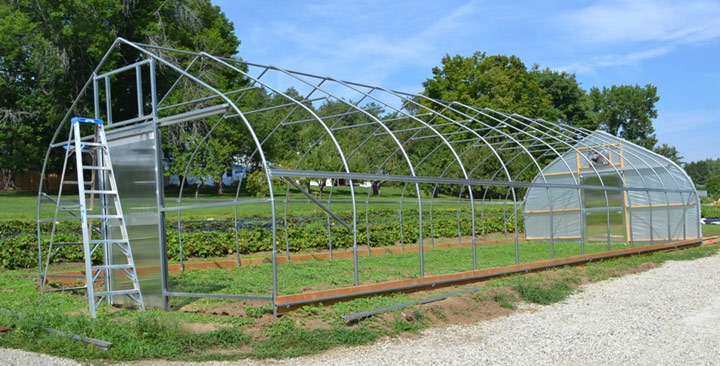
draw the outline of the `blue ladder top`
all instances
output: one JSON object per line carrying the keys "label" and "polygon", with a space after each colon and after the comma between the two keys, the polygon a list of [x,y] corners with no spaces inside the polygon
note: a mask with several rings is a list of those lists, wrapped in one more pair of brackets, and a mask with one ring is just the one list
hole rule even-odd
{"label": "blue ladder top", "polygon": [[101,119],[97,119],[85,117],[74,117],[72,118],[71,119],[71,123],[75,123],[96,124],[100,124],[101,126],[105,122]]}

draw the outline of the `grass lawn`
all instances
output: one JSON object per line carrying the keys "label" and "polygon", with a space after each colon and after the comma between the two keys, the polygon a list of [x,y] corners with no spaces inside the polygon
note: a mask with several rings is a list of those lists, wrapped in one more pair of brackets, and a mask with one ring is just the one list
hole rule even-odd
{"label": "grass lawn", "polygon": [[[170,276],[170,291],[237,294],[270,295],[272,291],[272,267],[270,263],[265,263],[232,268],[227,270],[192,270]],[[353,259],[335,259],[330,261],[321,260],[285,263],[278,265],[278,278],[279,296],[309,291],[353,286]],[[359,258],[359,270],[360,284],[378,283],[386,281],[419,277],[419,252]],[[425,251],[425,276],[445,274],[472,270],[472,249],[467,247]],[[515,253],[513,244],[499,244],[495,245],[478,246],[477,253],[478,269],[506,266],[515,264]],[[525,263],[550,259],[550,245],[546,242],[519,243],[520,262]],[[582,254],[580,244],[557,242],[555,246],[555,259]],[[607,244],[587,244],[585,253],[607,251]],[[182,306],[194,301],[214,301],[174,298],[174,305]],[[623,249],[628,247],[622,244],[613,244],[612,249]]]}
{"label": "grass lawn", "polygon": [[702,233],[704,237],[715,236],[720,236],[720,225],[702,225]]}
{"label": "grass lawn", "polygon": [[6,191],[0,190],[0,221],[11,220],[29,220],[34,221],[37,217],[37,193],[22,191]]}

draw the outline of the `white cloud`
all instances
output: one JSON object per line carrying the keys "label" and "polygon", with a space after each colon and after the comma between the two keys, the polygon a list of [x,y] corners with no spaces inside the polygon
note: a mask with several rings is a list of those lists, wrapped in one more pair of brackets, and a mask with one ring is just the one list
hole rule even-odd
{"label": "white cloud", "polygon": [[679,132],[690,131],[696,131],[712,127],[717,126],[720,121],[717,111],[713,110],[686,110],[679,112],[667,112],[660,115],[654,124],[656,128],[664,134],[671,135]]}
{"label": "white cloud", "polygon": [[591,57],[585,60],[574,62],[570,64],[558,66],[557,69],[564,71],[580,73],[594,73],[597,69],[602,68],[620,66],[637,65],[642,61],[666,54],[672,50],[672,47],[661,47],[640,51],[631,52],[626,54],[613,54]]}
{"label": "white cloud", "polygon": [[695,161],[710,158],[716,158],[720,157],[717,148],[717,138],[714,132],[720,123],[720,119],[716,110],[706,109],[700,109],[698,110],[685,110],[673,112],[661,112],[658,119],[653,123],[656,130],[656,134],[660,143],[666,143],[676,146],[681,155],[685,157],[684,161]]}
{"label": "white cloud", "polygon": [[617,0],[594,5],[559,16],[559,24],[567,30],[571,36],[582,42],[606,43],[642,42],[646,41],[665,42],[680,42],[684,43],[710,40],[720,37],[720,3],[711,1],[637,0]]}
{"label": "white cloud", "polygon": [[389,85],[405,68],[420,67],[428,70],[437,63],[445,50],[441,47],[460,30],[477,27],[476,16],[479,9],[473,0],[454,7],[430,6],[426,4],[404,3],[380,3],[308,2],[296,16],[280,16],[268,22],[255,25],[239,34],[244,47],[266,59],[254,59],[248,56],[247,61],[273,64],[320,75],[326,75],[365,83],[385,85],[396,89],[399,85]]}

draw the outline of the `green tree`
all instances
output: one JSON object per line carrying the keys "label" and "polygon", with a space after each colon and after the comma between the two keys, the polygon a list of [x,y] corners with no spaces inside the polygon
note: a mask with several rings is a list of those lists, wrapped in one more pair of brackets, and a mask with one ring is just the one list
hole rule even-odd
{"label": "green tree", "polygon": [[603,130],[649,149],[653,148],[657,143],[652,122],[658,115],[655,104],[659,99],[657,95],[657,88],[648,83],[645,87],[625,85],[599,88],[592,88],[589,94],[592,105],[592,114],[596,125]]}
{"label": "green tree", "polygon": [[447,55],[441,60],[442,66],[432,68],[433,77],[423,82],[424,92],[428,97],[452,101],[458,101],[472,106],[487,107],[501,111],[554,120],[558,118],[559,112],[552,107],[551,99],[548,95],[538,84],[535,77],[528,71],[524,63],[516,56],[495,55],[489,56],[482,52],[477,52],[468,58],[458,55],[451,57]]}
{"label": "green tree", "polygon": [[714,175],[720,175],[720,159],[704,159],[706,160],[695,161],[686,163],[684,167],[687,173],[693,180],[695,184],[705,185],[709,178]]}
{"label": "green tree", "polygon": [[533,75],[537,84],[550,98],[552,107],[558,111],[558,119],[569,124],[579,127],[583,127],[595,130],[597,126],[590,116],[590,103],[586,91],[582,89],[576,79],[574,74],[561,71],[555,71],[548,68],[542,70],[536,63],[531,70],[531,75]]}
{"label": "green tree", "polygon": [[706,184],[706,188],[709,194],[713,196],[713,197],[717,197],[720,196],[720,174],[714,174],[707,179]]}
{"label": "green tree", "polygon": [[664,142],[663,144],[656,146],[653,150],[657,153],[666,157],[674,162],[679,165],[682,165],[683,156],[680,155],[675,146],[670,145]]}
{"label": "green tree", "polygon": [[[207,0],[150,0],[146,1],[84,0],[16,0],[0,4],[0,152],[2,167],[6,177],[41,163],[44,151],[58,123],[105,52],[116,37],[147,43],[189,49],[199,49],[222,56],[234,56],[239,43],[233,31],[233,26],[219,9]],[[107,61],[109,67],[137,61],[141,55],[126,46]],[[117,97],[113,101],[120,119],[124,111],[133,111],[134,99]],[[171,80],[157,80],[160,86],[169,84]],[[92,106],[81,106],[89,114],[92,110]],[[116,86],[122,89],[122,82]]]}

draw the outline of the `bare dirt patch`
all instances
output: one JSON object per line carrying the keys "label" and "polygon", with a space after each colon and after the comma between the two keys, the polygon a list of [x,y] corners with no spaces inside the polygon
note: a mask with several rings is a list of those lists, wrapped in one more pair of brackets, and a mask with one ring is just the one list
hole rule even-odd
{"label": "bare dirt patch", "polygon": [[181,329],[191,333],[200,333],[211,332],[219,329],[223,327],[227,327],[232,326],[228,324],[216,323],[200,323],[180,322],[179,326]]}

